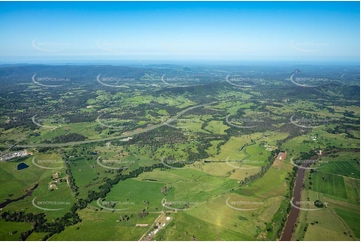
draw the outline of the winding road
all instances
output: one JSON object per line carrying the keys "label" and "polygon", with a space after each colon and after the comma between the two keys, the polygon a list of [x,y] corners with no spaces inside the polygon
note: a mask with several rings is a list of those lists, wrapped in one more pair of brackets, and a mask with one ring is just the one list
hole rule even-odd
{"label": "winding road", "polygon": [[[48,147],[60,147],[77,145],[91,143],[111,140],[125,138],[131,136],[137,135],[143,133],[156,129],[160,127],[168,124],[178,119],[180,116],[189,111],[196,108],[213,104],[220,102],[221,101],[216,101],[208,103],[194,106],[193,106],[186,109],[178,113],[178,114],[164,122],[160,124],[150,126],[142,130],[138,130],[138,131],[134,130],[122,135],[118,136],[103,138],[96,139],[90,140],[78,141],[63,143],[40,144],[16,145],[18,146],[16,147],[27,148]],[[4,145],[0,145],[0,147],[9,147]]]}

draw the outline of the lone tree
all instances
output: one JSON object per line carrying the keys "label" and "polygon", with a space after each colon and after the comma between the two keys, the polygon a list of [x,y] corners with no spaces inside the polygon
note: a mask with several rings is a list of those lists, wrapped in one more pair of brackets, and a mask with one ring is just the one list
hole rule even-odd
{"label": "lone tree", "polygon": [[319,208],[323,208],[324,206],[323,202],[319,200],[316,200],[314,203],[315,206]]}

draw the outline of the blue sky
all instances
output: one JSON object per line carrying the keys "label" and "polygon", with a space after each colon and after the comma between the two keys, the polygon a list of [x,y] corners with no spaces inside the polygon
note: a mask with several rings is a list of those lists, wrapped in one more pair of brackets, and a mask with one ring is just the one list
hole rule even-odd
{"label": "blue sky", "polygon": [[305,60],[314,61],[325,60],[346,61],[359,60],[360,46],[360,2],[184,2],[38,2],[0,2],[0,58],[1,62],[36,60],[40,62],[47,60],[246,60],[254,61],[281,60]]}

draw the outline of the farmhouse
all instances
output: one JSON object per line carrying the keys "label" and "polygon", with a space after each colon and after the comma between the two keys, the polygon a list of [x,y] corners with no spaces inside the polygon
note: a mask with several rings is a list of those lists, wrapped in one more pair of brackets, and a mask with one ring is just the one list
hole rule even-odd
{"label": "farmhouse", "polygon": [[280,160],[284,161],[286,158],[286,152],[280,152],[277,157],[278,160]]}

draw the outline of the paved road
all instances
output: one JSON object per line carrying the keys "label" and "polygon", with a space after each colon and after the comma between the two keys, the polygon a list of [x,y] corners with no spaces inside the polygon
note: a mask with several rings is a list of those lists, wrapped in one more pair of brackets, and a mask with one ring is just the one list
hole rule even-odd
{"label": "paved road", "polygon": [[[41,144],[16,145],[18,146],[16,147],[27,148],[48,147],[60,147],[77,145],[91,143],[119,139],[124,138],[142,133],[148,132],[148,131],[156,129],[160,127],[168,124],[176,120],[182,115],[190,110],[200,107],[213,104],[218,102],[220,101],[215,101],[213,102],[199,105],[193,106],[184,110],[180,112],[176,115],[163,123],[157,125],[153,125],[141,130],[136,130],[130,131],[125,134],[118,136],[103,138],[96,139],[90,140],[78,141],[63,143]],[[0,147],[9,147],[4,145],[0,145]]]}

